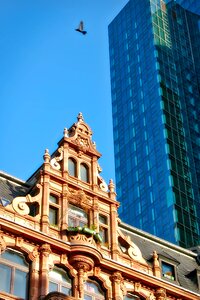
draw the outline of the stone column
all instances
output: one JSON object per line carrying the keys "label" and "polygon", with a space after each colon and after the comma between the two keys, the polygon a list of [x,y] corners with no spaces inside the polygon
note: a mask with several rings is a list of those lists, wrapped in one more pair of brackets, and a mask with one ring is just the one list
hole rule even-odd
{"label": "stone column", "polygon": [[87,272],[91,271],[94,266],[94,262],[91,258],[80,255],[73,255],[69,260],[70,263],[74,268],[77,272],[77,276],[78,276],[76,289],[75,293],[75,298],[78,297],[76,298],[84,299],[84,283],[86,279],[87,281]]}
{"label": "stone column", "polygon": [[[67,142],[65,141],[63,144],[63,164],[62,166],[63,176],[66,180],[68,177],[68,155],[69,157],[68,152],[69,146]],[[64,134],[65,136],[65,131]]]}
{"label": "stone column", "polygon": [[91,172],[92,186],[94,191],[97,191],[97,182],[98,166],[97,157],[95,156],[92,157],[91,166]]}
{"label": "stone column", "polygon": [[61,235],[63,240],[67,241],[66,230],[66,229],[68,226],[68,202],[67,198],[68,192],[68,186],[67,184],[63,184],[62,191],[62,195],[61,212]]}
{"label": "stone column", "polygon": [[112,299],[115,300],[122,300],[123,298],[123,288],[124,290],[123,278],[120,272],[116,272],[112,274],[110,278],[112,283]]}
{"label": "stone column", "polygon": [[98,233],[99,231],[99,210],[98,197],[94,197],[93,210],[93,218],[92,222],[94,226],[95,226],[97,227],[93,229],[96,230]]}
{"label": "stone column", "polygon": [[50,157],[48,149],[45,150],[44,158],[44,162],[43,179],[43,190],[41,210],[41,230],[45,233],[49,233],[49,184],[50,178],[47,172],[50,170]]}
{"label": "stone column", "polygon": [[29,292],[29,296],[30,300],[38,300],[39,296],[39,255],[37,247],[33,249],[33,250],[28,256],[31,262],[30,277],[31,287]]}
{"label": "stone column", "polygon": [[49,270],[49,256],[51,252],[51,249],[49,244],[43,244],[40,248],[40,295],[39,295],[41,298],[47,295],[48,294],[49,282],[48,276]]}
{"label": "stone column", "polygon": [[117,219],[118,217],[117,208],[116,204],[111,204],[110,209],[110,223],[111,221],[110,231],[111,249],[111,251],[112,259],[117,260],[119,252],[118,249],[118,242],[117,227],[118,229]]}

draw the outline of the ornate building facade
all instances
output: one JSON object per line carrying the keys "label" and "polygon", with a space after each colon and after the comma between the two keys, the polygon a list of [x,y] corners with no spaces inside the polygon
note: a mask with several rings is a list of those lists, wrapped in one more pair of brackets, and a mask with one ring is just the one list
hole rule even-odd
{"label": "ornate building facade", "polygon": [[119,204],[116,199],[115,188],[111,179],[108,185],[100,175],[101,169],[97,161],[101,155],[97,150],[92,140],[92,132],[88,125],[84,122],[82,114],[78,114],[78,121],[72,125],[69,130],[65,129],[63,138],[59,141],[57,150],[50,156],[49,151],[45,149],[43,165],[25,182],[2,172],[0,176],[0,300],[29,300],[57,300],[72,299],[99,300],[103,299],[128,300],[134,299],[163,300],[196,300],[200,298],[200,276],[199,255],[200,249],[197,247],[192,251],[181,248],[121,222],[118,216],[118,210]]}

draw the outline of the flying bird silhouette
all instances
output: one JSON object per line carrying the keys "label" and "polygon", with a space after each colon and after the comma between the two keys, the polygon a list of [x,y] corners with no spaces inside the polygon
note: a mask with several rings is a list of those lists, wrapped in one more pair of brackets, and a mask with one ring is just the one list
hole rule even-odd
{"label": "flying bird silhouette", "polygon": [[80,21],[79,27],[76,29],[75,30],[83,34],[83,35],[87,34],[87,31],[84,30],[83,21]]}

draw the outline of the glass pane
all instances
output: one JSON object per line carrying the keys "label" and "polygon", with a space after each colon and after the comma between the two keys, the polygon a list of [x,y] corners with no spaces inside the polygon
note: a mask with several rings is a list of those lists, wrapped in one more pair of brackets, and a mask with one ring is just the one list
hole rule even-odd
{"label": "glass pane", "polygon": [[87,213],[82,209],[72,205],[69,205],[69,214],[72,215],[77,216],[83,218],[87,218]]}
{"label": "glass pane", "polygon": [[99,234],[100,232],[101,239],[102,237],[102,242],[105,243],[109,242],[108,241],[108,232],[107,228],[101,228]]}
{"label": "glass pane", "polygon": [[50,195],[49,198],[49,202],[57,204],[55,203],[59,202],[57,201],[57,197],[56,197],[52,195]]}
{"label": "glass pane", "polygon": [[93,297],[85,294],[84,296],[84,300],[91,300],[92,298]]}
{"label": "glass pane", "polygon": [[50,207],[49,210],[49,220],[50,224],[55,225],[59,224],[58,223],[57,218],[58,220],[57,216],[58,212],[56,208]]}
{"label": "glass pane", "polygon": [[58,285],[56,283],[50,282],[49,283],[49,293],[54,291],[58,291]]}
{"label": "glass pane", "polygon": [[84,289],[90,293],[104,295],[104,293],[101,289],[99,284],[96,282],[87,281],[84,286]]}
{"label": "glass pane", "polygon": [[89,179],[88,176],[88,169],[85,165],[81,164],[80,167],[80,176],[81,180],[85,181],[86,182],[90,181],[87,179]]}
{"label": "glass pane", "polygon": [[16,269],[15,273],[14,282],[14,295],[15,295],[24,299],[26,299],[27,294],[28,280],[28,275],[27,273]]}
{"label": "glass pane", "polygon": [[61,288],[61,292],[65,294],[66,295],[70,296],[71,294],[71,289],[70,289],[66,287],[62,286]]}
{"label": "glass pane", "polygon": [[22,266],[24,266],[28,267],[28,265],[25,260],[23,255],[15,251],[9,250],[7,250],[3,253],[2,253],[1,257],[9,261],[11,261],[18,264]]}
{"label": "glass pane", "polygon": [[68,161],[68,169],[69,175],[74,176],[75,178],[76,174],[76,165],[74,160],[70,159]]}
{"label": "glass pane", "polygon": [[175,280],[175,277],[174,266],[164,262],[162,262],[162,272],[163,276],[169,279],[174,280]]}
{"label": "glass pane", "polygon": [[76,219],[69,217],[68,220],[68,226],[71,227],[76,227],[77,226]]}
{"label": "glass pane", "polygon": [[71,280],[68,276],[67,272],[64,269],[56,267],[51,271],[49,273],[49,277],[55,281],[60,283],[65,282],[66,284],[66,282],[71,284]]}
{"label": "glass pane", "polygon": [[1,264],[0,265],[0,272],[1,276],[0,277],[1,277],[0,282],[0,290],[4,291],[8,293],[10,293],[10,289],[11,275],[11,268],[5,265]]}
{"label": "glass pane", "polygon": [[80,208],[76,207],[72,205],[69,205],[68,216],[68,225],[71,227],[81,226],[82,227],[88,223],[87,217],[87,213],[83,210]]}
{"label": "glass pane", "polygon": [[107,218],[106,216],[100,215],[99,216],[99,222],[105,224],[107,224],[108,223]]}

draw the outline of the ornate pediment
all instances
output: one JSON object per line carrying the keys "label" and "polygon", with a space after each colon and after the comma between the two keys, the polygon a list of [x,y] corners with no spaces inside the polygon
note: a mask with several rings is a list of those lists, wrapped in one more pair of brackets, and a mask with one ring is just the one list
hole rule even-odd
{"label": "ornate pediment", "polygon": [[96,149],[96,145],[95,142],[92,141],[92,131],[90,128],[84,121],[82,113],[79,113],[78,118],[77,116],[78,122],[73,124],[68,131],[65,127],[64,132],[64,137],[68,139],[67,140],[72,142],[77,147],[79,152],[82,153],[89,151],[96,154],[99,158],[101,155]]}

